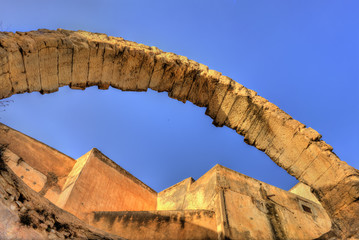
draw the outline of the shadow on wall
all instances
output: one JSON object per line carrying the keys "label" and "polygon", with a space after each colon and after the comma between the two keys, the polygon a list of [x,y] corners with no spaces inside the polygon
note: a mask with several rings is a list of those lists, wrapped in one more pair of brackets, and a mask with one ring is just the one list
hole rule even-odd
{"label": "shadow on wall", "polygon": [[133,212],[129,211],[125,212],[93,212],[88,218],[89,224],[98,228],[126,238],[137,240],[146,239],[164,239],[168,240],[187,239],[218,239],[217,227],[215,214],[213,211],[203,210],[194,210],[190,211],[139,211]]}

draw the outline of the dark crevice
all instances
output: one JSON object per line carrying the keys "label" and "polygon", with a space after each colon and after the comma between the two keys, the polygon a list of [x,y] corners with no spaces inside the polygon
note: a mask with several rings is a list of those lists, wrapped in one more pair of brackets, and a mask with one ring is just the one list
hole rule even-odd
{"label": "dark crevice", "polygon": [[[222,126],[221,126],[216,122],[217,114],[218,116],[220,109],[221,111],[221,107],[228,93],[232,88],[233,90],[232,82],[232,80],[228,86],[227,90],[226,90],[222,100],[220,104],[219,105],[218,109],[215,114],[213,118],[213,120],[212,124],[217,127],[221,127],[224,125],[222,123]],[[237,99],[236,98],[233,102],[233,103],[229,112],[232,110],[232,106],[233,106]]]}
{"label": "dark crevice", "polygon": [[155,67],[157,62],[156,54],[154,57],[154,63],[153,68],[151,73],[150,78],[148,85],[149,87],[151,84],[152,77],[155,71]]}
{"label": "dark crevice", "polygon": [[190,93],[191,92],[194,85],[199,75],[199,71],[197,70],[191,70],[190,74],[189,74],[192,80],[191,85],[188,92],[187,93],[184,97],[184,100],[188,100],[188,97]]}
{"label": "dark crevice", "polygon": [[25,62],[25,58],[24,58],[26,54],[26,53],[21,46],[17,43],[16,43],[19,49],[19,51],[22,57],[23,68],[23,72],[21,72],[25,74],[25,78],[27,86],[27,92],[30,92],[30,88],[27,76],[27,74]]}
{"label": "dark crevice", "polygon": [[103,71],[104,67],[105,57],[106,46],[105,44],[103,49],[102,56],[102,62],[101,69],[101,73],[100,77],[99,82],[102,82],[103,75]]}
{"label": "dark crevice", "polygon": [[267,217],[271,227],[273,234],[274,239],[279,240],[283,240],[288,239],[283,228],[280,217],[279,216],[275,205],[271,200],[265,189],[264,189],[262,184],[260,184],[260,192],[262,196],[262,197],[265,201],[265,206],[267,210]]}
{"label": "dark crevice", "polygon": [[89,46],[88,51],[88,55],[87,62],[88,60],[87,66],[88,70],[87,68],[87,75],[85,81],[86,81],[84,85],[87,86],[88,86],[89,77],[90,65],[90,46],[89,42],[87,42],[88,48]]}
{"label": "dark crevice", "polygon": [[57,83],[58,87],[60,86],[59,71],[59,66],[60,68],[59,64],[60,66],[59,59],[59,45],[58,43],[56,48],[57,56]]}

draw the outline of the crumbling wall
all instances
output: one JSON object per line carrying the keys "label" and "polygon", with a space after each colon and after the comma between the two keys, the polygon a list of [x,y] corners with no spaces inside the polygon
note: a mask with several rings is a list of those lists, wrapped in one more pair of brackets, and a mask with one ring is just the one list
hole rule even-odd
{"label": "crumbling wall", "polygon": [[152,239],[161,240],[169,240],[204,239],[218,239],[215,214],[213,211],[203,210],[194,210],[190,211],[131,211],[119,212],[95,212],[88,217],[89,224],[105,231],[122,236],[128,239],[135,240]]}
{"label": "crumbling wall", "polygon": [[6,164],[2,146],[0,146],[0,239],[52,239],[122,239],[121,237],[115,236],[96,229],[85,224],[67,212],[57,207],[34,191],[29,187],[18,177],[14,173]]}
{"label": "crumbling wall", "polygon": [[119,38],[109,37],[103,34],[97,34],[81,31],[76,32],[63,30],[52,31],[42,30],[23,33],[0,33],[0,98],[5,98],[18,93],[37,91],[48,93],[57,91],[59,87],[67,85],[75,89],[83,89],[89,86],[97,85],[101,89],[106,89],[110,86],[127,91],[145,91],[149,88],[160,92],[167,91],[170,97],[184,102],[188,100],[201,107],[207,107],[206,114],[212,118],[216,126],[228,126],[244,136],[245,142],[264,152],[276,163],[297,179],[310,186],[335,223],[333,231],[342,237],[350,237],[358,234],[359,222],[356,217],[359,213],[359,172],[338,158],[332,151],[332,147],[321,140],[321,135],[314,130],[295,120],[276,106],[240,84],[225,76],[187,58]]}
{"label": "crumbling wall", "polygon": [[168,203],[160,205],[161,209],[172,210],[204,209],[216,211],[216,217],[217,231],[222,238],[235,239],[313,239],[319,237],[331,229],[331,222],[329,217],[321,205],[310,200],[288,192],[244,175],[219,165],[217,165],[193,183],[187,179],[159,193],[159,202]]}
{"label": "crumbling wall", "polygon": [[331,222],[329,217],[321,205],[307,199],[254,179],[227,168],[221,166],[217,166],[218,185],[223,192],[223,199],[225,206],[225,213],[228,223],[227,232],[231,239],[313,239],[319,237],[331,229]]}
{"label": "crumbling wall", "polygon": [[27,184],[51,201],[56,202],[68,175],[76,161],[70,157],[58,151],[35,139],[28,136],[5,125],[0,123],[0,144],[6,146],[9,152],[10,151],[21,159],[14,166],[13,161],[8,163],[13,171],[20,177],[22,176]]}
{"label": "crumbling wall", "polygon": [[33,189],[34,191],[39,192],[43,189],[47,181],[47,177],[43,174],[35,169],[31,166],[26,163],[23,159],[8,149],[6,149],[3,153],[4,159],[9,168],[26,183],[29,187]]}

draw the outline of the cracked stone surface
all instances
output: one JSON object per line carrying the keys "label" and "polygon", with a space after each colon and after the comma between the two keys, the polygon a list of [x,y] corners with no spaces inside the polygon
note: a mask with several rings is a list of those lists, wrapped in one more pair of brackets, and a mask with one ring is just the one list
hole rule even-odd
{"label": "cracked stone surface", "polygon": [[210,69],[206,66],[178,55],[116,37],[82,31],[71,31],[59,29],[56,31],[41,29],[37,31],[12,33],[8,32],[0,32],[0,100],[20,93],[38,91],[42,93],[49,93],[57,91],[59,87],[67,85],[74,89],[84,89],[89,86],[97,85],[100,90],[112,87],[125,91],[145,91],[149,88],[160,92],[166,91],[170,97],[183,102],[190,101],[200,107],[206,107],[206,114],[212,118],[214,126],[229,126],[245,138],[245,142],[266,153],[274,162],[300,181],[310,186],[332,219],[333,225],[332,231],[322,238],[335,236],[341,238],[359,237],[359,171],[340,159],[332,152],[333,148],[321,140],[321,135],[313,129],[307,127],[253,91],[216,71]]}

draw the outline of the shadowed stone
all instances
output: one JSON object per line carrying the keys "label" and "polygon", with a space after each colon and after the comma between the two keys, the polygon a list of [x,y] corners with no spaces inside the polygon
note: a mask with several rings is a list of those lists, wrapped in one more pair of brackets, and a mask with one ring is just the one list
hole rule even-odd
{"label": "shadowed stone", "polygon": [[101,89],[106,89],[110,86],[127,91],[146,91],[148,87],[159,92],[165,91],[169,92],[169,96],[183,102],[190,101],[199,106],[207,107],[206,114],[214,120],[213,124],[217,126],[226,125],[245,137],[245,142],[263,151],[277,164],[283,168],[290,174],[311,187],[331,215],[332,219],[341,228],[332,228],[339,236],[352,236],[353,230],[359,228],[359,222],[353,219],[353,213],[359,212],[359,186],[357,182],[359,172],[342,161],[332,152],[332,147],[321,140],[319,133],[295,120],[276,106],[240,84],[203,65],[184,57],[162,51],[156,48],[104,35],[80,31],[76,32],[64,30],[53,31],[42,29],[26,33],[0,33],[0,98],[5,98],[17,93],[38,91],[45,93],[57,91],[59,87],[67,85],[75,89],[84,89],[88,86],[96,85]]}

